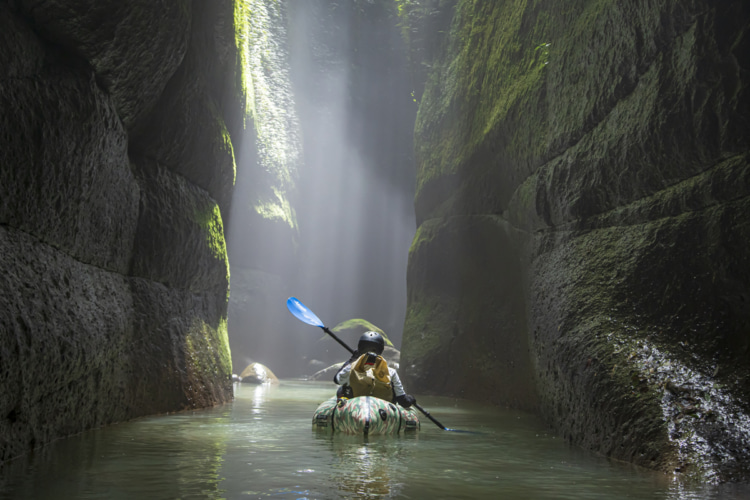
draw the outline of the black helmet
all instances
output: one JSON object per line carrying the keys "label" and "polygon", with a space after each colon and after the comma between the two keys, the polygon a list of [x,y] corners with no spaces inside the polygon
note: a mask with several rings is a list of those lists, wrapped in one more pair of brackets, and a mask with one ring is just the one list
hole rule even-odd
{"label": "black helmet", "polygon": [[384,340],[381,334],[373,331],[368,331],[361,336],[358,342],[358,346],[357,351],[361,354],[372,352],[378,355],[382,354],[385,344]]}

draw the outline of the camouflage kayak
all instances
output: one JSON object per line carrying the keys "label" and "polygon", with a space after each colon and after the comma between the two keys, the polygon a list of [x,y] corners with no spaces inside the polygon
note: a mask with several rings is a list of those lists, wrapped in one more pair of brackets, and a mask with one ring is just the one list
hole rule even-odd
{"label": "camouflage kayak", "polygon": [[388,434],[397,434],[401,432],[416,432],[421,427],[416,411],[413,407],[408,409],[381,399],[369,396],[363,396],[350,399],[343,398],[339,400],[335,397],[323,402],[316,410],[313,417],[313,428],[317,430],[325,430],[351,434],[375,435]]}

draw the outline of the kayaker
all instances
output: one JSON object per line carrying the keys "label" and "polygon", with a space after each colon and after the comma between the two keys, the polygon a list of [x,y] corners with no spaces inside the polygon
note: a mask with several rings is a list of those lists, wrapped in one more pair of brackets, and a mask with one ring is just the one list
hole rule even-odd
{"label": "kayaker", "polygon": [[381,355],[385,346],[385,341],[379,333],[372,331],[367,331],[360,337],[357,349],[350,358],[334,376],[334,382],[341,386],[337,392],[337,396],[350,398],[367,395],[374,396],[389,401],[397,403],[405,408],[412,406],[416,401],[414,397],[406,393],[396,370],[388,366],[386,361]]}

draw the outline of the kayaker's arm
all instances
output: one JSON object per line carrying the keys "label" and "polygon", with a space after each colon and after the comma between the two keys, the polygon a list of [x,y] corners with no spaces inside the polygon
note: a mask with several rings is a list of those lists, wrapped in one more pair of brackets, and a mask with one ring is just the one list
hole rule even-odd
{"label": "kayaker's arm", "polygon": [[351,358],[344,363],[334,376],[333,380],[335,384],[342,385],[348,383],[349,377],[350,372],[352,367],[352,363],[359,358],[359,353],[355,350]]}
{"label": "kayaker's arm", "polygon": [[397,398],[404,395],[405,391],[401,382],[398,374],[396,370],[392,368],[389,368],[392,387],[393,388],[394,396]]}
{"label": "kayaker's arm", "polygon": [[406,393],[401,382],[397,372],[395,369],[390,369],[391,382],[396,403],[400,405],[405,408],[409,408],[411,406],[416,403],[416,399],[412,396]]}

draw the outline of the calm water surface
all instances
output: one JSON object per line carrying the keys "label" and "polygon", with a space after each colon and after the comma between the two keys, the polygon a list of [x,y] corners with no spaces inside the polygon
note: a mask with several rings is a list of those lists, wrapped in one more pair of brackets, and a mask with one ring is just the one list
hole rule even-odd
{"label": "calm water surface", "polygon": [[388,498],[625,499],[750,499],[750,488],[736,486],[719,488],[679,483],[667,476],[612,462],[576,449],[551,434],[539,420],[526,414],[445,398],[420,398],[420,404],[447,427],[482,432],[478,434],[444,432],[424,417],[421,432],[413,436],[368,438],[333,435],[312,431],[311,416],[318,403],[334,394],[333,383],[286,381],[277,386],[236,385],[234,403],[212,409],[140,419],[61,440],[28,458],[16,460],[0,470],[0,499],[206,499],[263,498],[288,499]]}

